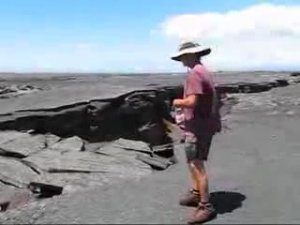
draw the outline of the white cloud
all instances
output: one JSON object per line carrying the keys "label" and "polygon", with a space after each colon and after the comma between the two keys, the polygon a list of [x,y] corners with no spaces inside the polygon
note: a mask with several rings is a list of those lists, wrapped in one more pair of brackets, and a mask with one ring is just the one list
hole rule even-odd
{"label": "white cloud", "polygon": [[149,31],[149,36],[142,39],[129,39],[125,40],[120,36],[120,42],[91,41],[81,38],[79,42],[66,40],[48,43],[44,40],[38,43],[22,41],[10,45],[0,42],[0,71],[6,70],[13,71],[51,71],[130,72],[156,72],[185,71],[181,64],[171,61],[169,57],[180,40],[195,40],[205,45],[212,47],[214,53],[209,57],[205,58],[205,62],[213,69],[231,70],[236,69],[300,69],[300,6],[288,6],[269,4],[259,4],[244,9],[220,13],[210,12],[196,14],[178,15],[168,18],[157,27]]}
{"label": "white cloud", "polygon": [[212,47],[213,53],[207,62],[214,67],[220,69],[245,69],[262,68],[271,69],[275,66],[285,69],[290,68],[300,67],[300,5],[296,6],[288,6],[268,4],[259,4],[237,11],[230,11],[222,13],[206,12],[208,13],[180,15],[171,17],[162,23],[160,28],[164,35],[171,39],[176,39],[180,41],[187,40],[193,40]]}
{"label": "white cloud", "polygon": [[0,71],[31,72],[38,72],[42,71],[53,72],[110,72],[114,73],[123,72],[161,72],[176,71],[181,68],[180,65],[174,64],[171,61],[168,54],[171,50],[173,45],[168,46],[156,40],[149,42],[141,41],[137,43],[133,41],[131,42],[121,42],[118,46],[93,42],[65,43],[60,43],[39,45],[35,44],[26,45],[4,46],[0,46]]}

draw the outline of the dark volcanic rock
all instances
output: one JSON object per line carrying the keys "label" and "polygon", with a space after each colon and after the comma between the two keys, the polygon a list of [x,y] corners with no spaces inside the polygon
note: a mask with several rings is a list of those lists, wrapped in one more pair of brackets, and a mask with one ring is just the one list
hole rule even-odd
{"label": "dark volcanic rock", "polygon": [[264,82],[260,83],[241,83],[239,84],[239,88],[242,93],[255,93],[268,91],[273,88],[272,87],[268,82]]}
{"label": "dark volcanic rock", "polygon": [[268,82],[254,83],[240,82],[236,82],[238,83],[227,84],[218,86],[217,89],[220,93],[255,93],[269,91],[271,88],[272,90],[272,84]]}
{"label": "dark volcanic rock", "polygon": [[39,197],[52,197],[56,195],[61,195],[63,190],[63,187],[59,186],[52,185],[41,183],[34,182],[30,182],[28,185],[28,189]]}
{"label": "dark volcanic rock", "polygon": [[[40,182],[64,187],[68,191],[84,187],[99,185],[122,178],[142,176],[151,172],[151,167],[136,158],[138,152],[152,155],[152,146],[161,145],[172,142],[163,121],[170,120],[169,105],[172,101],[171,96],[176,96],[178,92],[171,89],[163,88],[159,90],[136,91],[111,99],[95,100],[88,102],[83,102],[51,109],[26,110],[0,116],[0,129],[4,131],[0,138],[1,155],[24,158],[22,165],[36,176],[26,180],[25,184],[31,182]],[[93,143],[108,142],[112,144],[96,149],[92,152],[85,151],[84,142]],[[169,157],[173,156],[173,148],[167,148],[160,152],[161,156]],[[12,183],[7,177],[12,173],[18,173],[8,170],[7,176],[2,178],[5,183]],[[20,131],[27,131],[31,133],[20,133]],[[19,173],[23,177],[22,170],[20,168]],[[38,175],[39,180],[33,179]],[[172,92],[169,97],[168,91]]]}
{"label": "dark volcanic rock", "polygon": [[289,85],[289,84],[288,80],[284,79],[277,79],[276,82],[278,83],[278,87],[285,87]]}
{"label": "dark volcanic rock", "polygon": [[300,76],[300,72],[294,72],[289,75],[295,77]]}
{"label": "dark volcanic rock", "polygon": [[88,103],[81,103],[52,109],[25,111],[18,111],[11,115],[5,115],[0,122],[0,130],[32,130],[36,133],[44,134],[49,133],[65,138],[75,136],[77,136],[90,142],[112,141],[121,137],[129,139],[140,140],[145,141],[152,145],[164,144],[168,138],[162,118],[170,119],[169,110],[165,101],[170,102],[165,90],[150,90],[148,91],[137,91],[119,97],[115,99],[99,100],[95,100]]}
{"label": "dark volcanic rock", "polygon": [[[285,87],[289,85],[290,81],[286,79],[275,79],[271,81],[263,81],[255,83],[249,82],[240,82],[224,84],[217,86],[217,89],[219,93],[256,93],[265,92],[271,90],[272,88],[279,87]],[[293,81],[296,83],[298,82]]]}
{"label": "dark volcanic rock", "polygon": [[275,81],[269,81],[271,82],[267,82],[269,86],[271,86],[273,88],[279,87],[279,83]]}
{"label": "dark volcanic rock", "polygon": [[[95,142],[112,141],[121,138],[145,141],[151,146],[166,144],[173,141],[169,138],[163,119],[173,121],[169,114],[172,99],[182,96],[182,86],[175,86],[173,87],[164,87],[153,90],[136,91],[128,93],[112,99],[107,99],[95,100],[88,102],[81,102],[74,104],[51,109],[47,109],[18,111],[12,114],[4,115],[0,117],[0,130],[34,130],[35,133],[43,134],[50,133],[62,138],[77,136],[89,142]],[[219,93],[250,93],[265,92],[276,86],[285,86],[289,82],[285,80],[276,80],[276,81],[256,83],[249,83],[241,82],[230,84],[219,85],[217,89]]]}
{"label": "dark volcanic rock", "polygon": [[226,84],[222,85],[219,85],[217,88],[218,92],[221,93],[239,93],[239,86],[235,84]]}

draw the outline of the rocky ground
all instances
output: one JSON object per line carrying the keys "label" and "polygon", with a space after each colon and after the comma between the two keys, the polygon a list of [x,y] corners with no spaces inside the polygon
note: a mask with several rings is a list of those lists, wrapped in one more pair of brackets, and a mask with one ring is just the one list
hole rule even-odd
{"label": "rocky ground", "polygon": [[[3,216],[0,222],[11,223],[183,223],[186,211],[177,206],[178,194],[186,188],[187,181],[182,146],[175,143],[175,158],[170,140],[177,140],[176,131],[169,135],[164,121],[169,119],[169,102],[180,90],[179,86],[183,79],[181,75],[156,76],[146,81],[145,77],[126,77],[92,76],[88,78],[80,77],[7,77],[1,81],[5,85],[17,85],[27,83],[40,89],[39,93],[30,93],[9,99],[0,99],[1,106],[0,127],[0,153],[1,157],[0,188]],[[298,138],[300,96],[297,76],[291,77],[287,74],[218,74],[220,92],[229,94],[223,100],[225,106],[230,105],[231,114],[223,108],[224,131],[216,137],[209,165],[211,176],[212,197],[220,215],[216,223],[245,222],[280,222],[290,223],[300,221],[297,212],[297,175],[296,171],[299,160],[297,151],[299,147]],[[31,181],[63,187],[62,195],[48,199],[37,200],[27,188]],[[166,170],[157,172],[150,176],[144,176],[153,173],[153,169]],[[180,163],[174,164],[178,158]],[[109,124],[114,124],[111,129]]]}

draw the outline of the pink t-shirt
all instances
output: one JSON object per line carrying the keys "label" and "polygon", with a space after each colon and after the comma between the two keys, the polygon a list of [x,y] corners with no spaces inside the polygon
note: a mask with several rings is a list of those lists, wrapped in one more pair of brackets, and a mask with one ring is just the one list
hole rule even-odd
{"label": "pink t-shirt", "polygon": [[215,84],[213,79],[213,75],[207,71],[205,67],[201,64],[197,64],[189,73],[186,79],[184,86],[184,99],[190,95],[198,95],[198,100],[197,105],[193,108],[183,108],[184,120],[184,127],[185,135],[191,135],[195,137],[198,137],[204,134],[213,134],[220,129],[220,118],[218,110],[218,102],[216,94]]}

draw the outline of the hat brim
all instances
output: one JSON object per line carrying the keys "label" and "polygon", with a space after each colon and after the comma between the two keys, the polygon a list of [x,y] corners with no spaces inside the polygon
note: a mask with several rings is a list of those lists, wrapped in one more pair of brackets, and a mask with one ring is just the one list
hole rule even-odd
{"label": "hat brim", "polygon": [[211,52],[211,48],[206,48],[204,49],[200,47],[196,47],[198,48],[187,49],[182,51],[180,51],[176,54],[171,57],[171,59],[177,61],[181,61],[181,56],[182,56],[186,54],[196,54],[199,58],[210,54]]}

